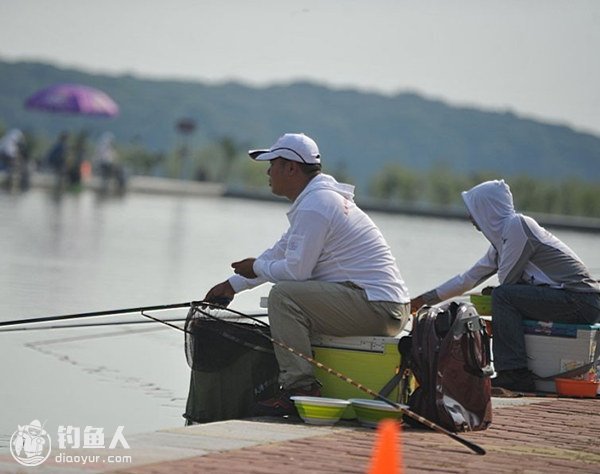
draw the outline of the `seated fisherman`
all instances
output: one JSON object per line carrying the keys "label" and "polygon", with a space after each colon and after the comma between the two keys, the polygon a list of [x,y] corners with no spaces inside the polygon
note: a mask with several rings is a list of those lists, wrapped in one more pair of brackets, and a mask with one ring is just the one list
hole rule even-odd
{"label": "seated fisherman", "polygon": [[[376,225],[353,201],[353,186],[339,183],[332,177],[321,172],[321,159],[317,144],[305,134],[290,134],[282,135],[270,149],[249,151],[250,156],[257,161],[268,161],[269,184],[273,194],[288,198],[293,203],[287,214],[290,226],[274,246],[255,258],[247,258],[232,264],[235,274],[209,291],[204,300],[232,299],[236,293],[259,285],[267,281],[275,283],[269,294],[268,311],[272,337],[306,355],[311,355],[310,334],[317,333],[339,336],[374,335],[391,336],[400,333],[410,316],[409,294],[390,249]],[[275,353],[280,369],[279,381],[282,388],[279,397],[259,403],[258,414],[279,415],[295,413],[291,395],[320,395],[319,385],[315,378],[311,364],[290,352],[275,346]]]}
{"label": "seated fisherman", "polygon": [[410,300],[413,311],[425,304],[431,305],[462,294],[497,273],[500,285],[492,291],[492,323],[494,363],[498,376],[492,380],[493,386],[519,391],[531,391],[535,389],[532,375],[528,368],[522,320],[527,319],[576,324],[594,324],[600,320],[600,285],[591,276],[585,265],[571,249],[530,217],[515,212],[510,187],[502,179],[482,183],[461,194],[473,224],[491,244],[486,254],[466,272],[456,276],[434,289]]}

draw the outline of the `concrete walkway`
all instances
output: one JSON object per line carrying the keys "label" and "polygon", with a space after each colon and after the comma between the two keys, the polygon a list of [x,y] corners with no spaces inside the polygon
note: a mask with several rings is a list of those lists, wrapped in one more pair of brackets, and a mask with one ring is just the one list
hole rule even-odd
{"label": "concrete walkway", "polygon": [[[359,427],[355,422],[344,422],[333,427],[314,427],[300,422],[262,419],[258,420],[235,420],[166,430],[126,437],[131,449],[102,450],[90,454],[91,449],[65,450],[74,462],[77,456],[99,454],[99,463],[58,462],[56,450],[43,465],[28,470],[38,473],[118,472],[132,474],[187,473],[303,473],[366,473],[369,467],[376,431]],[[488,473],[600,473],[600,399],[527,398],[523,399],[494,399],[494,420],[489,430],[460,435],[486,449],[487,454],[482,456],[474,454],[461,444],[442,434],[409,428],[402,429],[401,439],[405,472]],[[0,454],[0,472],[24,472],[25,468],[17,464],[9,454]],[[106,458],[109,450],[113,462]]]}
{"label": "concrete walkway", "polygon": [[[192,181],[146,176],[131,176],[127,182],[127,192],[157,194],[181,196],[222,196],[225,192],[225,186],[221,183]],[[55,178],[52,174],[35,173],[31,179],[31,187],[36,188],[49,189],[53,189],[55,185]],[[100,191],[101,187],[101,182],[98,177],[94,177],[82,183],[83,189],[88,189],[94,191]]]}

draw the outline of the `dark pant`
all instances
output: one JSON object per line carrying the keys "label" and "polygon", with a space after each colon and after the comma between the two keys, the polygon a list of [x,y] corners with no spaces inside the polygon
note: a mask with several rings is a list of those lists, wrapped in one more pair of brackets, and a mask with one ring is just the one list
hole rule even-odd
{"label": "dark pant", "polygon": [[573,324],[594,324],[600,321],[600,293],[581,293],[559,289],[555,289],[545,286],[536,286],[525,284],[516,284],[512,285],[500,285],[493,290],[492,297],[492,321],[494,365],[496,370],[508,370],[528,367],[522,319],[526,319]]}

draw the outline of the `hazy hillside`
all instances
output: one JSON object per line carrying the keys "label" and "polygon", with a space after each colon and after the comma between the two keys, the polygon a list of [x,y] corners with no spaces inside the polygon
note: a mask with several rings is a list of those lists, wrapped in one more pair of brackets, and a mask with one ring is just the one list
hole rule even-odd
{"label": "hazy hillside", "polygon": [[[342,167],[358,181],[366,180],[390,161],[421,170],[442,164],[457,172],[496,171],[507,177],[518,174],[561,179],[572,176],[592,181],[600,181],[600,137],[577,132],[567,127],[552,125],[521,118],[512,114],[453,107],[439,101],[428,100],[414,94],[399,94],[392,97],[348,90],[338,91],[314,84],[302,83],[265,88],[252,88],[237,84],[211,85],[201,83],[145,80],[128,76],[119,77],[97,76],[74,70],[61,69],[45,64],[0,62],[0,121],[7,127],[16,126],[53,136],[63,129],[87,128],[95,132],[112,129],[121,142],[137,141],[148,148],[168,151],[178,142],[174,124],[182,117],[192,117],[200,124],[193,143],[199,147],[213,140],[227,136],[248,147],[269,145],[284,131],[304,131],[318,140],[326,163]],[[121,114],[117,119],[83,119],[26,110],[22,106],[26,97],[39,88],[56,82],[77,82],[99,87],[113,97],[120,104]]]}

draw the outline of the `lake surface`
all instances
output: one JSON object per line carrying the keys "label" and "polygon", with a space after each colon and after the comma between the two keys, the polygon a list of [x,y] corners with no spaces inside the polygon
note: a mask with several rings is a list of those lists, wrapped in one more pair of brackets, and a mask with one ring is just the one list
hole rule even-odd
{"label": "lake surface", "polygon": [[[0,320],[6,320],[177,303],[201,299],[212,285],[229,277],[231,261],[256,255],[276,241],[287,226],[287,204],[211,197],[184,197],[131,194],[119,199],[103,199],[91,192],[64,196],[58,200],[40,189],[21,195],[0,194],[0,214],[3,224],[0,234]],[[182,332],[153,325],[127,326],[40,330],[0,333],[0,409],[0,446],[5,446],[17,426],[38,418],[53,430],[59,425],[104,427],[107,433],[124,424],[126,434],[182,425],[190,373],[185,359]],[[412,295],[420,294],[471,265],[484,253],[488,242],[466,221],[371,213],[391,247]],[[581,256],[596,277],[600,276],[599,234],[558,230],[554,232]],[[237,296],[231,308],[243,311],[257,311],[261,297],[269,294],[267,285]],[[143,318],[135,315],[107,317],[103,320]],[[185,310],[168,312],[168,316],[185,315]]]}

